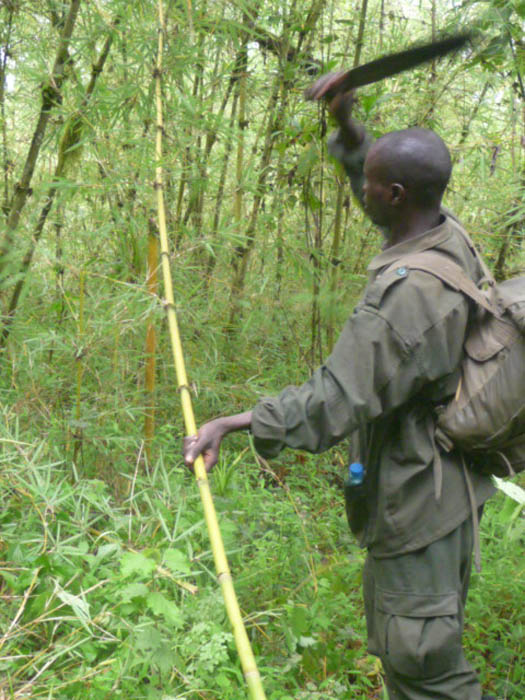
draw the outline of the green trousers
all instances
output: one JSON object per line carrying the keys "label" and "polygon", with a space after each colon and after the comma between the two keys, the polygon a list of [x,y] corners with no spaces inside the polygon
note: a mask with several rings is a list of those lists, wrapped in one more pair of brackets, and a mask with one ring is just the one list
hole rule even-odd
{"label": "green trousers", "polygon": [[470,577],[473,541],[471,518],[450,534],[420,550],[393,558],[377,559],[368,554],[363,575],[363,587],[368,633],[369,652],[380,657],[384,668],[390,700],[481,700],[481,688],[474,672],[464,657],[461,640],[463,631],[464,611]]}

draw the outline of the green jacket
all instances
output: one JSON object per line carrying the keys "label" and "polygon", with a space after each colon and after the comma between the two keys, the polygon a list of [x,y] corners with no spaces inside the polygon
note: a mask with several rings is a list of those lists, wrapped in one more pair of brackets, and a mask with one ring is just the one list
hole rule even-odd
{"label": "green jacket", "polygon": [[[462,267],[477,282],[482,276],[480,266],[461,234],[459,226],[453,218],[444,214],[440,225],[416,238],[389,248],[374,258],[369,266],[370,278],[362,299],[346,323],[331,355],[306,383],[299,387],[289,386],[276,397],[263,398],[254,408],[251,428],[257,450],[265,457],[275,457],[285,446],[317,453],[327,449],[357,431],[352,443],[354,454],[365,465],[368,517],[359,540],[377,557],[388,557],[419,549],[452,531],[472,513],[459,454],[441,453],[443,480],[441,497],[436,499],[434,480],[434,463],[437,447],[434,439],[435,407],[454,394],[457,385],[470,304],[461,293],[451,290],[431,274],[401,267],[386,274],[381,273],[398,259],[412,253],[433,249],[447,256]],[[471,471],[471,478],[478,507],[495,492],[490,478]]]}

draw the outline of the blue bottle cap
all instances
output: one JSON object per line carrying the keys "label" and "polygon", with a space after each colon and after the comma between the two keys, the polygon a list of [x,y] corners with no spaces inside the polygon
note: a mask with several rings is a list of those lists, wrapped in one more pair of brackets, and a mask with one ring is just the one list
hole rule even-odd
{"label": "blue bottle cap", "polygon": [[358,462],[355,462],[349,465],[349,472],[353,480],[362,479],[364,472],[364,468],[362,464]]}

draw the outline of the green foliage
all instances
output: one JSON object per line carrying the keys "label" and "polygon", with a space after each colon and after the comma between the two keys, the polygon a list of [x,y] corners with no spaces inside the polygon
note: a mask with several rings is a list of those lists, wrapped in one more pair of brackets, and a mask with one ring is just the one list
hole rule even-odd
{"label": "green foliage", "polygon": [[[47,461],[45,442],[29,444],[18,441],[12,419],[5,413],[3,434],[0,444],[3,467],[0,479],[0,588],[4,602],[0,615],[0,692],[30,692],[31,697],[89,698],[217,698],[236,700],[244,695],[242,676],[215,576],[198,498],[191,476],[177,466],[167,470],[162,460],[146,474],[137,475],[133,492],[117,500],[103,481],[68,476],[62,463]],[[284,457],[290,469],[285,488],[269,482],[248,452],[230,475],[229,487],[216,500],[226,546],[249,631],[260,665],[269,699],[319,700],[328,698],[381,697],[381,670],[377,661],[366,654],[364,617],[360,592],[363,555],[347,531],[338,484],[340,469],[325,459]],[[520,549],[523,543],[523,518],[502,494],[487,506],[482,523],[484,561],[482,574],[474,575],[467,615],[466,646],[486,685],[499,696],[513,696],[524,683],[522,645],[525,622],[521,602],[524,571]],[[176,464],[167,445],[166,456]]]}
{"label": "green foliage", "polygon": [[[480,669],[483,682],[492,688],[494,694],[499,697],[519,696],[525,680],[523,662],[520,658],[525,630],[525,616],[522,608],[517,607],[517,602],[523,588],[525,573],[525,567],[518,554],[524,543],[524,508],[500,494],[490,502],[483,517],[482,526],[485,535],[483,543],[483,571],[473,577],[467,610],[467,624],[466,635],[476,663],[483,657],[487,663]],[[512,619],[514,624],[507,626],[507,619]],[[504,667],[507,673],[500,674]]]}

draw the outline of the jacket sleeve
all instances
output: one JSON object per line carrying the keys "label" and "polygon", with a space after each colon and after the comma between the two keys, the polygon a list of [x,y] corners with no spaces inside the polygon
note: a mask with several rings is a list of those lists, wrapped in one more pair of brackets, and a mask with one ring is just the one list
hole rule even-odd
{"label": "jacket sleeve", "polygon": [[367,302],[367,296],[346,323],[330,357],[303,386],[289,386],[277,396],[261,399],[254,409],[251,427],[257,450],[265,457],[274,457],[286,446],[316,453],[326,450],[360,427],[400,407],[430,383],[450,376],[457,368],[461,359],[463,342],[468,315],[468,305],[462,294],[444,287],[440,281],[423,272],[411,271],[406,279],[398,281],[383,295],[378,308]]}
{"label": "jacket sleeve", "polygon": [[363,192],[364,176],[363,172],[365,159],[372,141],[367,132],[362,144],[357,148],[351,150],[346,147],[342,138],[340,128],[329,136],[328,141],[328,150],[331,156],[340,162],[349,178],[352,190],[361,206],[363,206]]}

